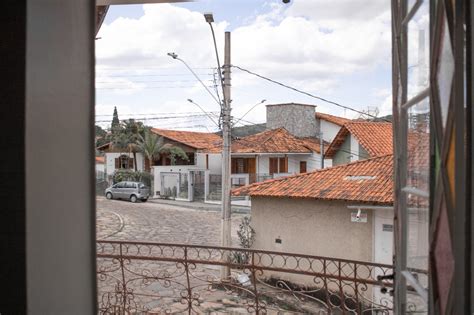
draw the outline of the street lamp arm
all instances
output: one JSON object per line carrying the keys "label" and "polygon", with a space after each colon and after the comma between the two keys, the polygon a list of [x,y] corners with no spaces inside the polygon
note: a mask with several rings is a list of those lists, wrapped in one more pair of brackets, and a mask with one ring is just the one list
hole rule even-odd
{"label": "street lamp arm", "polygon": [[177,54],[173,52],[171,53],[167,53],[167,55],[176,60],[178,60],[182,62],[194,76],[201,84],[205,89],[211,96],[216,102],[219,106],[221,106],[220,102],[218,100],[214,94],[213,94],[199,77],[192,69],[183,59],[179,58]]}
{"label": "street lamp arm", "polygon": [[220,127],[218,123],[214,120],[210,113],[206,112],[199,104],[195,102],[191,99],[187,99],[189,100],[187,101],[197,106],[214,124],[220,129]]}
{"label": "street lamp arm", "polygon": [[206,19],[207,20],[210,27],[213,39],[213,40],[215,51],[218,66],[218,70],[219,78],[221,84],[224,101],[226,99],[224,85],[224,81],[223,81],[221,68],[220,61],[218,53],[217,45],[216,41],[215,34],[212,24],[210,20]]}
{"label": "street lamp arm", "polygon": [[252,107],[242,116],[234,123],[233,124],[234,126],[239,122],[251,111],[257,106],[264,103],[265,101],[266,103],[266,99],[263,99],[262,101],[256,104]]}

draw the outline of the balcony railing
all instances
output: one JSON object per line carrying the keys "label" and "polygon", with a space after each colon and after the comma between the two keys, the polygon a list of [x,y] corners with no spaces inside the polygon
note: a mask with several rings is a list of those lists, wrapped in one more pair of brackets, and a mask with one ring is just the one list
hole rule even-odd
{"label": "balcony railing", "polygon": [[[185,314],[224,312],[265,314],[280,311],[308,313],[363,314],[389,314],[392,310],[392,297],[386,293],[393,286],[389,276],[393,274],[393,267],[388,265],[315,256],[235,248],[175,244],[110,241],[97,241],[98,268],[97,272],[99,296],[98,301],[101,314]],[[223,281],[220,277],[220,266],[229,266],[231,270],[231,277]]]}

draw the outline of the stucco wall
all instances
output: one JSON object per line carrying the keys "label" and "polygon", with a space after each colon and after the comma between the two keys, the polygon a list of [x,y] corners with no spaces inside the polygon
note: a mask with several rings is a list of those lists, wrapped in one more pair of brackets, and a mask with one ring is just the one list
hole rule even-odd
{"label": "stucco wall", "polygon": [[[105,164],[106,164],[105,168],[107,172],[108,175],[112,175],[114,173],[115,169],[115,158],[117,158],[123,154],[123,155],[127,155],[131,158],[133,158],[133,154],[131,153],[123,153],[107,152],[105,155]],[[136,153],[137,163],[137,170],[139,171],[143,171],[144,169],[144,161],[143,154],[139,152]]]}
{"label": "stucco wall", "polygon": [[339,131],[341,127],[340,126],[324,120],[318,119],[320,128],[322,128],[320,130],[323,134],[323,140],[330,142],[332,142],[335,137]]}
{"label": "stucco wall", "polygon": [[351,162],[351,137],[349,136],[348,135],[338,151],[334,154],[333,158],[333,162],[332,162],[334,166],[342,164],[346,164],[350,162]]}
{"label": "stucco wall", "polygon": [[315,136],[317,132],[317,128],[315,116],[315,106],[300,104],[279,104],[275,105],[266,105],[266,123],[267,129],[274,129],[283,127],[297,137],[306,137]]}
{"label": "stucco wall", "polygon": [[[255,242],[253,248],[273,251],[294,253],[366,261],[373,261],[373,231],[372,214],[371,210],[366,210],[368,215],[367,223],[357,223],[351,222],[351,211],[344,202],[327,202],[323,201],[280,198],[252,198],[252,206],[251,210],[252,224],[256,232]],[[264,276],[268,277],[272,275],[284,278],[296,283],[314,285],[311,279],[305,276],[285,275],[267,272]],[[275,242],[276,238],[281,239],[281,245]]]}

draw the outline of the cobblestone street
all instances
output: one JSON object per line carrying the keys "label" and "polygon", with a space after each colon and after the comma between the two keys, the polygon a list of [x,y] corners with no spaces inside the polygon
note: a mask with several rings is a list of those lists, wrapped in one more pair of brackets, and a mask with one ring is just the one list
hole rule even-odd
{"label": "cobblestone street", "polygon": [[[221,223],[221,213],[215,211],[197,210],[152,202],[140,203],[134,203],[118,200],[108,200],[102,197],[97,197],[97,239],[156,242],[165,243],[183,243],[201,245],[220,245]],[[238,246],[238,241],[236,231],[244,214],[232,214],[232,228],[233,246]]]}

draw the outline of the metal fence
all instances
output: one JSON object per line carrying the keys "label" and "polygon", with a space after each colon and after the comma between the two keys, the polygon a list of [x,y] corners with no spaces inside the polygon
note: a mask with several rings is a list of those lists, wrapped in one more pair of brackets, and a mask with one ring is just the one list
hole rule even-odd
{"label": "metal fence", "polygon": [[[388,314],[392,312],[392,297],[387,292],[393,286],[389,276],[393,273],[393,267],[389,265],[305,255],[246,249],[176,244],[110,241],[97,241],[99,295],[98,301],[101,314],[181,314],[212,313],[213,311],[237,309],[245,313],[266,314],[280,311],[301,313],[340,314]],[[230,279],[221,280],[219,270],[223,265],[231,267],[232,275]],[[224,257],[232,257],[227,262]]]}

